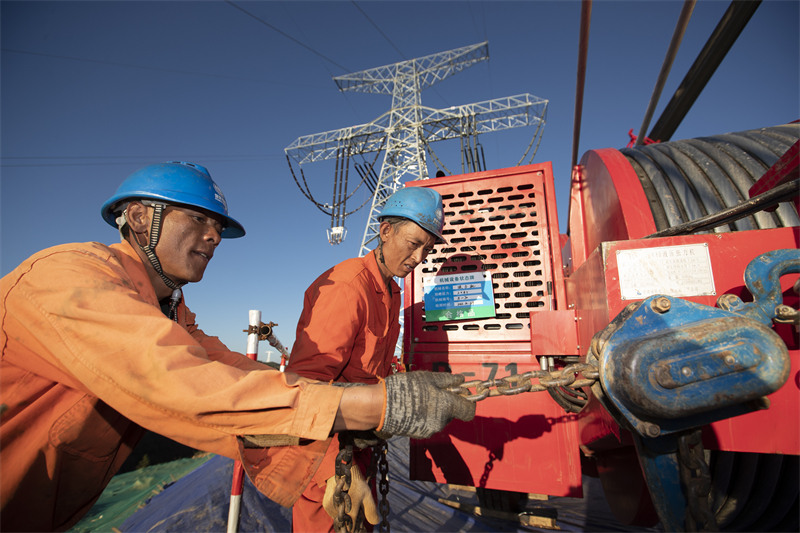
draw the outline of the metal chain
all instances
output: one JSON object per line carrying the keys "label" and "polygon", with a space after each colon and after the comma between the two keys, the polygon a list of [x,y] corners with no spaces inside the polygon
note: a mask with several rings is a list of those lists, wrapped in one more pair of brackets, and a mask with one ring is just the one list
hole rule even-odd
{"label": "metal chain", "polygon": [[378,445],[374,447],[373,453],[378,456],[378,469],[380,476],[378,483],[378,490],[380,494],[379,509],[381,517],[381,521],[379,525],[379,530],[388,533],[390,532],[390,525],[388,519],[390,508],[388,500],[389,486],[389,480],[388,475],[389,471],[388,454],[388,442],[382,439]]}
{"label": "metal chain", "polygon": [[336,457],[335,474],[336,485],[333,497],[333,501],[336,509],[336,517],[334,517],[334,528],[337,533],[353,533],[354,529],[353,521],[347,513],[350,512],[352,503],[348,491],[351,485],[351,469],[353,465],[353,444],[344,444],[341,440],[340,443],[340,450]]}
{"label": "metal chain", "polygon": [[[567,366],[562,369],[549,371],[544,370],[530,371],[520,374],[510,375],[502,378],[483,381],[478,380],[468,381],[456,387],[451,387],[449,391],[460,395],[469,401],[476,402],[483,400],[489,397],[514,395],[526,392],[538,392],[561,387],[576,389],[593,385],[599,378],[599,371],[596,366],[589,363],[575,363]],[[583,379],[577,379],[578,374],[582,375]],[[538,384],[533,383],[534,379],[538,380]]]}
{"label": "metal chain", "polygon": [[[575,389],[593,385],[600,378],[596,364],[584,363],[569,364],[564,369],[548,371],[540,370],[483,381],[475,380],[466,382],[449,390],[473,402],[477,402],[492,396],[508,396],[528,392],[537,392],[561,387]],[[347,492],[350,486],[350,469],[353,463],[353,445],[343,443],[336,460],[336,486],[334,494],[334,502],[337,511],[334,526],[336,533],[354,533],[354,523],[347,514],[351,508],[351,501]],[[381,516],[380,530],[390,533],[390,526],[388,520],[389,511],[388,494],[389,489],[388,472],[388,444],[382,440],[373,451],[378,458],[380,500],[379,505]],[[578,374],[582,375],[584,379],[577,379]],[[534,379],[538,380],[538,384],[533,383]]]}
{"label": "metal chain", "polygon": [[700,429],[696,429],[681,435],[678,439],[678,458],[681,481],[686,492],[688,512],[686,514],[686,531],[719,531],[715,515],[710,508],[709,497],[712,483],[709,467],[705,459],[704,449],[702,443],[702,434]]}
{"label": "metal chain", "polygon": [[482,488],[486,486],[489,476],[494,466],[494,463],[497,458],[496,454],[492,449],[489,453],[489,459],[485,465],[484,470],[480,479],[478,486]]}
{"label": "metal chain", "polygon": [[[334,520],[334,528],[337,533],[353,533],[365,531],[364,520],[360,519],[354,524],[351,518],[348,514],[353,506],[348,492],[351,482],[351,469],[353,465],[353,444],[348,442],[353,436],[349,434],[340,434],[340,441],[341,448],[336,458],[335,477],[336,484],[333,497],[336,513]],[[390,532],[390,527],[388,519],[390,508],[388,500],[389,484],[388,443],[384,440],[379,440],[377,444],[372,447],[372,455],[367,474],[367,483],[377,473],[381,474],[378,480],[378,489],[380,493],[379,509],[381,516],[380,531]]]}

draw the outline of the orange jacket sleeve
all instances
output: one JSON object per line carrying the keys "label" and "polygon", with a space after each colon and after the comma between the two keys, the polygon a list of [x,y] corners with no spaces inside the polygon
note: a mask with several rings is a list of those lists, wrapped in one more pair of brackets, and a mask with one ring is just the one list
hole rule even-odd
{"label": "orange jacket sleeve", "polygon": [[341,395],[329,392],[327,387],[310,387],[303,383],[289,387],[283,375],[263,365],[251,364],[230,352],[217,358],[234,359],[246,369],[209,358],[208,353],[181,325],[166,318],[155,304],[152,290],[141,295],[141,281],[129,275],[123,265],[101,249],[56,252],[31,263],[27,272],[16,278],[10,290],[3,290],[7,323],[23,335],[15,335],[14,350],[4,350],[4,360],[25,366],[24,358],[35,358],[37,367],[63,376],[71,386],[93,394],[141,425],[192,446],[214,447],[216,452],[234,455],[232,436],[243,434],[287,434],[314,439],[327,438],[336,410],[323,396],[332,400]]}
{"label": "orange jacket sleeve", "polygon": [[366,302],[346,283],[322,283],[318,280],[305,292],[303,312],[298,322],[295,341],[289,361],[289,370],[309,378],[326,381],[337,380],[349,362],[356,342],[363,333]]}
{"label": "orange jacket sleeve", "polygon": [[[0,460],[4,466],[0,494],[5,524],[7,502],[30,501],[42,516],[50,513],[55,501],[84,498],[62,512],[65,522],[53,522],[47,529],[67,524],[71,513],[87,503],[119,465],[114,458],[126,436],[116,430],[127,427],[109,418],[120,416],[146,428],[193,447],[239,459],[242,450],[236,436],[246,434],[286,434],[325,442],[333,425],[342,390],[278,372],[229,350],[217,339],[203,334],[184,305],[180,325],[163,316],[141,261],[127,242],[109,247],[95,243],[63,245],[38,253],[0,280],[0,348],[0,400],[5,407],[0,423]],[[272,470],[259,452],[248,451],[248,471],[263,493],[275,490]],[[313,472],[308,473],[282,495],[284,503],[297,497]],[[58,479],[68,457],[86,466],[72,469],[84,475]],[[106,465],[106,469],[90,471],[90,465]]]}

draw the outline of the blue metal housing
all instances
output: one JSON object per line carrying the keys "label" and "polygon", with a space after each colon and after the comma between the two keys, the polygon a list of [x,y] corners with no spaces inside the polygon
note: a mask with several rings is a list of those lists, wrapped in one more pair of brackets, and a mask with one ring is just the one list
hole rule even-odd
{"label": "blue metal housing", "polygon": [[724,295],[719,300],[728,310],[711,307],[668,296],[655,295],[629,307],[600,335],[604,340],[598,353],[601,384],[605,398],[612,403],[627,424],[639,435],[650,438],[681,431],[763,407],[763,402],[755,405],[751,402],[778,390],[788,378],[790,367],[788,351],[783,341],[770,327],[777,306],[781,304],[780,276],[800,271],[800,250],[773,250],[754,259],[746,268],[745,283],[755,300],[746,304],[734,295]]}
{"label": "blue metal housing", "polygon": [[781,338],[765,325],[741,315],[667,296],[652,296],[641,303],[603,347],[600,357],[600,378],[605,394],[635,431],[646,438],[680,431],[753,410],[747,403],[776,391],[788,378],[790,366],[788,351]]}

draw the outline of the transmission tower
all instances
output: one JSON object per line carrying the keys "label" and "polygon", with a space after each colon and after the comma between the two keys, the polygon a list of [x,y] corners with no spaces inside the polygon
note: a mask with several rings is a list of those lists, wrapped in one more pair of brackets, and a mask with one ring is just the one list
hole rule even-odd
{"label": "transmission tower", "polygon": [[[481,171],[482,152],[476,138],[480,134],[524,126],[537,125],[532,141],[518,164],[522,164],[532,146],[538,146],[545,121],[547,100],[526,94],[438,110],[421,106],[421,90],[488,58],[488,41],[468,46],[333,78],[340,91],[357,91],[392,95],[392,110],[366,124],[300,137],[286,147],[285,151],[293,177],[305,196],[322,211],[331,216],[331,227],[328,231],[329,243],[338,245],[345,237],[344,219],[365,204],[348,213],[347,202],[362,185],[371,191],[371,208],[358,256],[369,254],[368,244],[377,237],[379,228],[378,216],[386,200],[406,181],[428,178],[426,154],[435,160],[438,168],[441,163],[429,145],[434,142],[449,139],[460,139],[462,148],[462,171]],[[330,204],[318,202],[311,193],[302,170],[302,164],[336,158],[334,177],[334,198]],[[373,163],[353,164],[361,180],[352,191],[348,190],[350,161],[353,156],[376,153]],[[379,176],[375,175],[373,168],[379,154],[386,148]],[[292,166],[292,159],[299,164],[302,183],[297,178]]]}

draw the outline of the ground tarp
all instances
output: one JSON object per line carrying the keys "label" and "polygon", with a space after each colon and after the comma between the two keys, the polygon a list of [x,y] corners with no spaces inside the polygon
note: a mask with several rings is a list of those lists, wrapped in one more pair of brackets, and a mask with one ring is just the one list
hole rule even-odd
{"label": "ground tarp", "polygon": [[186,475],[195,470],[214,456],[207,454],[200,457],[182,459],[142,468],[113,477],[99,499],[83,519],[69,531],[76,533],[86,533],[94,531],[102,531],[107,532],[120,527],[125,520],[157,495]]}
{"label": "ground tarp", "polygon": [[[563,530],[568,531],[644,531],[644,528],[625,527],[614,519],[603,496],[598,479],[583,476],[585,498],[553,498],[545,501],[530,500],[521,515],[507,514],[506,519],[475,515],[471,511],[478,503],[475,491],[468,488],[408,480],[408,439],[396,438],[391,439],[389,448],[390,482],[389,502],[391,510],[389,520],[392,532],[499,532]],[[160,465],[117,476],[87,517],[76,527],[76,531],[110,531],[117,529],[123,532],[226,532],[233,463],[230,459],[214,456],[174,483],[162,480],[151,470],[168,465]],[[239,532],[289,532],[291,528],[291,510],[281,507],[262,495],[245,478]],[[109,519],[114,507],[108,497],[117,498],[126,488],[132,492],[131,484],[143,485],[149,477],[155,482],[138,501],[130,503],[126,509],[141,507],[133,513]],[[538,527],[526,519],[541,516],[558,516],[549,527]],[[182,460],[173,463],[189,465],[192,460]],[[98,514],[106,516],[105,521],[96,519]],[[117,510],[124,507],[116,500]],[[462,506],[454,509],[453,504]]]}

